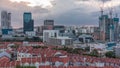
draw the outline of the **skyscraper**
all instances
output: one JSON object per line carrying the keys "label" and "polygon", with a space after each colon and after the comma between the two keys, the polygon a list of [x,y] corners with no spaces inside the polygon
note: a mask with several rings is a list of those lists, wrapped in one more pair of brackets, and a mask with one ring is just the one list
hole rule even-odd
{"label": "skyscraper", "polygon": [[1,24],[2,34],[5,35],[11,34],[12,30],[11,21],[11,13],[7,13],[7,11],[2,11],[1,14]]}
{"label": "skyscraper", "polygon": [[100,35],[100,40],[105,41],[117,41],[119,36],[119,28],[118,24],[119,22],[119,18],[116,17],[112,18],[107,15],[101,15],[103,16],[99,17],[99,21]]}
{"label": "skyscraper", "polygon": [[26,31],[34,31],[34,20],[32,18],[32,14],[29,12],[25,12],[23,16],[23,20],[24,24],[23,23],[24,28],[23,26],[24,33],[26,33]]}
{"label": "skyscraper", "polygon": [[54,25],[54,20],[44,20],[44,25]]}
{"label": "skyscraper", "polygon": [[116,16],[117,17],[113,18],[114,22],[114,40],[117,41],[119,40],[119,18]]}
{"label": "skyscraper", "polygon": [[11,25],[11,13],[7,13],[7,11],[2,11],[1,14],[1,28],[4,29],[11,29],[12,28]]}
{"label": "skyscraper", "polygon": [[54,26],[54,20],[44,20],[44,30],[53,30]]}

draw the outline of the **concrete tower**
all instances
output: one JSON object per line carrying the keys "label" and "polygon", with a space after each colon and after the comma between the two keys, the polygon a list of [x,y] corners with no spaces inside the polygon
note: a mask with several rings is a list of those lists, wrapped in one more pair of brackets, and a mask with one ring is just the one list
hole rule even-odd
{"label": "concrete tower", "polygon": [[7,11],[2,11],[1,14],[1,28],[4,29],[11,29],[12,28],[11,25],[11,13],[7,13]]}

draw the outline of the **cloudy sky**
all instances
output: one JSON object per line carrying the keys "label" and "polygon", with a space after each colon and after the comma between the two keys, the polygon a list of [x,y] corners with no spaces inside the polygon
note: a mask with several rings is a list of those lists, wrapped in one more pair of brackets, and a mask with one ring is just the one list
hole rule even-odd
{"label": "cloudy sky", "polygon": [[103,6],[103,2],[101,1],[104,1],[104,8],[105,13],[108,13],[111,8],[113,12],[113,16],[114,15],[117,13],[119,17],[120,11],[120,0],[0,0],[0,12],[4,10],[5,10],[12,13],[12,25],[14,28],[21,27],[22,27],[23,23],[23,13],[26,12],[32,12],[33,17],[35,25],[35,26],[39,26],[43,24],[44,19],[53,19],[55,20],[55,24],[68,25],[98,25],[98,18],[100,15],[100,7],[102,7]]}

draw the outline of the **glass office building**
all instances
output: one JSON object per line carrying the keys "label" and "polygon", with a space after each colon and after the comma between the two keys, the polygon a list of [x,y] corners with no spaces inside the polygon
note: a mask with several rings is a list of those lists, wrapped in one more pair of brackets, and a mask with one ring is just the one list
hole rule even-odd
{"label": "glass office building", "polygon": [[24,24],[23,23],[24,28],[23,26],[24,33],[26,33],[26,31],[34,31],[34,20],[32,18],[32,14],[29,12],[25,12],[23,16],[23,20]]}

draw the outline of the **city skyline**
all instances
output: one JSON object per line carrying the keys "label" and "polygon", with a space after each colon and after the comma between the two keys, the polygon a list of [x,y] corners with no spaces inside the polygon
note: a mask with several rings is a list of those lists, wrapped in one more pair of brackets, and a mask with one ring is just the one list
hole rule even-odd
{"label": "city skyline", "polygon": [[[29,0],[1,0],[0,5],[1,3],[0,10],[1,11],[5,10],[12,13],[11,15],[12,19],[11,23],[14,28],[20,27],[24,27],[22,26],[23,24],[23,18],[22,16],[24,12],[31,12],[33,14],[33,18],[35,22],[34,22],[36,27],[36,25],[43,25],[44,20],[47,19],[53,19],[55,20],[55,24],[72,25],[96,25],[100,24],[98,22],[99,19],[98,19],[100,15],[100,7],[102,4],[102,0],[71,0],[67,1],[67,0],[66,1],[62,0],[34,0],[34,2],[31,0],[27,1]],[[118,0],[105,0],[104,5],[105,14],[106,13],[108,13],[108,6],[109,8],[114,7],[114,13],[112,14],[118,13],[118,17],[119,16],[119,12],[120,8],[119,9],[120,3]],[[65,3],[65,7],[64,5]]]}

